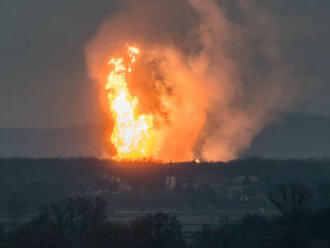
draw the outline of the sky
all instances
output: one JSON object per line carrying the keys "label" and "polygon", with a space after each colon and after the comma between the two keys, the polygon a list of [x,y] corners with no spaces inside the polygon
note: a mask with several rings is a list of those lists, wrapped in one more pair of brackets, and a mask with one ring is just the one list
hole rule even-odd
{"label": "sky", "polygon": [[[0,4],[0,27],[1,31],[0,44],[0,127],[17,127],[54,128],[97,123],[101,120],[99,104],[99,98],[96,85],[88,76],[84,52],[85,45],[95,34],[103,19],[116,11],[116,2],[109,0],[56,0],[2,0]],[[295,102],[292,111],[304,112],[330,115],[330,72],[329,68],[330,50],[330,2],[326,0],[313,1],[309,0],[253,0],[258,4],[265,8],[273,17],[281,33],[280,45],[284,51],[286,60],[295,74],[306,82],[308,89],[302,98]],[[230,11],[230,6],[226,6],[228,13],[234,16],[239,14]]]}

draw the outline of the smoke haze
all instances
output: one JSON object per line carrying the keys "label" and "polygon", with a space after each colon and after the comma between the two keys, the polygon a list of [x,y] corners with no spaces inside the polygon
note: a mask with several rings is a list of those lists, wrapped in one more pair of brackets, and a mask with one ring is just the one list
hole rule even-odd
{"label": "smoke haze", "polygon": [[198,158],[209,160],[220,160],[227,161],[238,157],[249,145],[251,141],[266,125],[277,117],[275,113],[289,109],[295,98],[303,96],[297,90],[300,86],[289,65],[285,62],[279,44],[281,36],[279,29],[266,9],[255,5],[250,1],[222,1],[221,4],[211,0],[176,0],[164,1],[145,0],[141,1],[126,1],[118,12],[105,19],[94,38],[86,46],[86,56],[90,76],[102,86],[108,71],[107,60],[121,53],[127,44],[136,44],[141,48],[142,54],[128,85],[133,95],[139,97],[139,112],[153,114],[155,119],[157,138],[154,154],[155,159],[180,161]]}

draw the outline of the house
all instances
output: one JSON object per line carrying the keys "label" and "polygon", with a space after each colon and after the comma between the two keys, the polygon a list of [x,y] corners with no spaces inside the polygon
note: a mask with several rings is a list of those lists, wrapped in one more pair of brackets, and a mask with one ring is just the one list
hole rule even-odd
{"label": "house", "polygon": [[177,184],[177,180],[175,176],[167,176],[166,178],[165,185],[167,190],[173,190],[175,189]]}

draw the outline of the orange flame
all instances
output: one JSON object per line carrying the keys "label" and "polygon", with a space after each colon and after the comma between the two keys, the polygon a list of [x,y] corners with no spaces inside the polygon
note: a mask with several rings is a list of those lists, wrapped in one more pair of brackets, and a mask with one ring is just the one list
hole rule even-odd
{"label": "orange flame", "polygon": [[141,52],[138,48],[133,46],[129,46],[127,51],[129,59],[129,63],[125,63],[124,57],[112,58],[109,62],[109,64],[114,66],[109,75],[106,86],[108,103],[114,119],[114,126],[111,138],[111,143],[115,146],[117,153],[114,158],[117,159],[127,159],[134,160],[146,158],[150,158],[152,155],[154,139],[153,122],[153,115],[138,115],[136,112],[136,107],[138,103],[138,98],[131,95],[127,86],[127,75],[131,73],[133,64],[137,62],[137,55]]}

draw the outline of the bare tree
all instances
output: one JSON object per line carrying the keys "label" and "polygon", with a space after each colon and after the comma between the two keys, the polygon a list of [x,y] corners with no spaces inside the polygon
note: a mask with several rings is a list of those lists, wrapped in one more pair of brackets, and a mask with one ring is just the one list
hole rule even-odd
{"label": "bare tree", "polygon": [[183,247],[184,242],[182,236],[181,227],[180,223],[175,216],[173,216],[161,213],[157,213],[153,214],[149,214],[145,216],[139,217],[131,222],[132,235],[134,242],[134,248],[144,247],[148,247],[169,248],[167,247],[176,248]]}
{"label": "bare tree", "polygon": [[103,223],[106,219],[106,209],[107,205],[105,200],[103,198],[99,197],[90,198],[81,196],[77,195],[79,196],[70,197],[63,201],[58,203],[51,206],[48,213],[50,218],[56,223],[61,225],[65,225],[77,229],[85,229],[94,225]]}
{"label": "bare tree", "polygon": [[291,183],[289,184],[280,184],[278,185],[268,192],[268,198],[277,208],[281,212],[283,216],[287,217],[294,218],[298,217],[304,214],[310,209],[311,201],[311,194],[309,190],[303,186],[299,184],[295,183]]}
{"label": "bare tree", "polygon": [[15,191],[10,194],[10,196],[6,199],[5,203],[6,209],[8,214],[10,215],[14,222],[16,222],[20,221],[25,214],[26,213],[27,205],[26,198],[22,192],[18,191]]}

